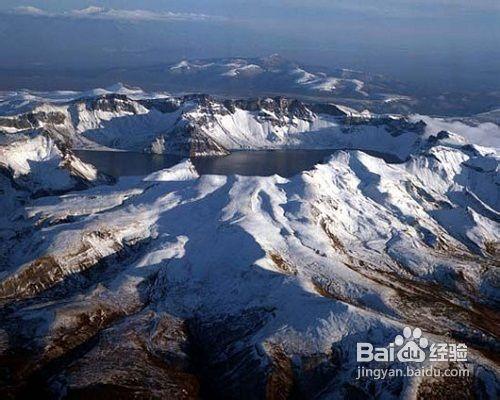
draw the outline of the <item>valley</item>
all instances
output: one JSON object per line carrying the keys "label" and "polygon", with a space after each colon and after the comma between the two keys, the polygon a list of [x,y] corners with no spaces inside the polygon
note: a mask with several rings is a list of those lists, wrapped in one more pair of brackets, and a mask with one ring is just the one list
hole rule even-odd
{"label": "valley", "polygon": [[[499,313],[499,150],[452,131],[479,129],[492,122],[447,121],[394,114],[380,114],[329,103],[307,103],[287,97],[238,99],[198,95],[172,96],[118,85],[111,90],[49,94],[11,93],[1,101],[0,133],[0,239],[0,345],[2,397],[85,398],[119,393],[122,398],[344,398],[348,397],[427,398],[429,391],[443,394],[461,391],[470,397],[494,398],[498,389]],[[431,344],[451,340],[468,346],[467,366],[472,372],[468,379],[399,377],[383,380],[357,379],[356,342],[370,342],[382,347],[389,343],[407,326],[420,327]],[[457,368],[457,363],[442,362],[433,368]]]}

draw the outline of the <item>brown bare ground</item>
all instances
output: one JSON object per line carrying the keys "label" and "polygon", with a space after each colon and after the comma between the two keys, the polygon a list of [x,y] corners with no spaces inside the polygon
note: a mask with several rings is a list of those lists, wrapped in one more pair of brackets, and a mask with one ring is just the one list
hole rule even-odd
{"label": "brown bare ground", "polygon": [[271,252],[269,256],[278,269],[289,275],[296,275],[297,271],[296,267],[288,263],[284,260],[282,256],[277,253]]}

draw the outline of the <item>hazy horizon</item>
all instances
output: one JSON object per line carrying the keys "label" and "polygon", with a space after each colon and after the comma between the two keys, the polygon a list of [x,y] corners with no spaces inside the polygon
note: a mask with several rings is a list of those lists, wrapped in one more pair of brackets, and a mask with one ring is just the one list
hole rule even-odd
{"label": "hazy horizon", "polygon": [[[0,65],[1,89],[9,88],[5,82],[11,82],[12,70],[23,70],[35,77],[38,70],[67,70],[75,81],[73,86],[78,87],[78,71],[134,67],[173,62],[183,59],[225,57],[257,57],[276,53],[305,64],[359,69],[364,71],[383,74],[412,84],[439,90],[499,90],[500,55],[498,50],[500,5],[493,1],[478,1],[471,4],[465,1],[340,1],[332,2],[317,0],[305,3],[297,1],[234,1],[220,0],[208,2],[110,0],[106,1],[62,0],[22,2],[5,0],[0,5],[0,50],[2,54]],[[44,86],[46,78],[42,76],[38,86]]]}

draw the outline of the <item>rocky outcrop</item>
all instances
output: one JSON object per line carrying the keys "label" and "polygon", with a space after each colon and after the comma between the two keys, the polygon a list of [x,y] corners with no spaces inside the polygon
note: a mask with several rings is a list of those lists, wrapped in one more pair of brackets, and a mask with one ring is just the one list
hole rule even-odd
{"label": "rocky outcrop", "polygon": [[66,116],[63,112],[53,111],[46,112],[44,111],[36,111],[34,112],[29,112],[16,117],[0,117],[0,129],[11,128],[17,130],[34,130],[46,124],[55,125],[63,125],[66,121]]}
{"label": "rocky outcrop", "polygon": [[[284,97],[269,97],[250,99],[221,99],[201,94],[195,94],[178,97],[149,97],[144,93],[139,99],[131,95],[115,93],[87,95],[65,102],[34,104],[33,111],[1,117],[0,122],[0,142],[8,143],[22,137],[31,137],[42,134],[52,139],[61,148],[113,149],[159,153],[170,152],[187,156],[222,155],[234,150],[250,149],[309,148],[334,147],[352,147],[348,139],[341,134],[373,129],[377,129],[394,136],[410,133],[419,136],[423,131],[422,123],[413,123],[402,117],[378,116],[332,104],[308,104],[298,100]],[[358,145],[378,146],[369,140],[361,140],[352,135]]]}
{"label": "rocky outcrop", "polygon": [[[37,200],[25,214],[8,223],[12,233],[1,242],[4,268],[0,282],[0,352],[2,397],[29,397],[38,391],[49,398],[107,397],[112,393],[124,397],[273,399],[369,396],[375,394],[389,398],[431,398],[458,390],[467,397],[495,397],[498,384],[498,276],[496,178],[498,163],[492,148],[464,148],[463,140],[450,132],[424,142],[408,160],[395,165],[358,151],[337,151],[327,162],[293,177],[197,176],[190,160],[141,180],[135,179],[104,191],[91,190]],[[438,364],[435,369],[471,368],[466,384],[454,379],[394,377],[383,380],[357,377],[356,342],[367,342],[386,347],[405,326],[419,327],[429,343],[465,343],[468,347],[468,364]],[[387,362],[383,368],[397,368],[399,363]]]}
{"label": "rocky outcrop", "polygon": [[229,154],[229,151],[215,141],[215,140],[204,134],[202,130],[192,123],[188,123],[183,126],[180,126],[168,133],[168,136],[161,136],[155,139],[150,148],[150,152],[158,154],[175,154],[193,157],[206,156],[221,156]]}
{"label": "rocky outcrop", "polygon": [[[495,149],[476,146],[450,131],[426,136],[426,125],[399,117],[375,116],[333,105],[313,106],[281,97],[250,100],[221,100],[200,94],[176,98],[133,98],[123,94],[90,96],[59,106],[65,120],[36,116],[36,132],[29,128],[3,134],[6,143],[0,148],[0,204],[4,212],[0,217],[0,390],[1,398],[110,398],[234,398],[255,399],[383,397],[387,399],[448,397],[457,391],[465,397],[495,398],[498,385],[498,234],[498,159]],[[370,148],[400,155],[398,163],[387,163],[384,157],[355,150],[338,150],[323,164],[290,178],[243,176],[199,175],[190,160],[146,177],[123,180],[116,186],[94,187],[104,179],[97,171],[74,156],[69,146],[53,139],[56,133],[77,140],[87,138],[118,146],[139,146],[150,151],[195,155],[223,154],[235,149],[336,144],[348,148]],[[465,381],[397,376],[386,380],[356,379],[356,342],[388,346],[405,326],[419,327],[430,343],[466,343],[471,374]],[[438,368],[465,368],[464,364],[442,365]],[[397,363],[387,362],[382,368],[396,368]]]}
{"label": "rocky outcrop", "polygon": [[63,151],[48,135],[41,134],[32,138],[22,139],[9,144],[0,146],[0,169],[16,189],[24,191],[34,198],[43,195],[60,193],[74,189],[81,189],[97,184],[110,183],[112,179],[100,173],[92,166],[81,161],[70,150],[63,147]]}

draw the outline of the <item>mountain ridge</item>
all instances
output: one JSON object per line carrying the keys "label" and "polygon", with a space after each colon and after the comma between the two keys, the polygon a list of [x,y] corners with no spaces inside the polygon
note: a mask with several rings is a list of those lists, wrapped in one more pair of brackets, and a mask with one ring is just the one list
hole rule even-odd
{"label": "mountain ridge", "polygon": [[[5,115],[0,118],[0,205],[4,211],[0,218],[0,353],[3,369],[1,395],[7,397],[104,397],[118,393],[123,397],[196,398],[323,398],[372,397],[421,399],[437,393],[451,397],[458,392],[470,398],[495,398],[498,394],[499,309],[500,163],[498,148],[474,144],[474,135],[457,135],[481,127],[414,116],[379,115],[330,104],[308,104],[284,97],[247,100],[221,99],[205,95],[159,96],[117,86],[118,93],[91,92],[87,95],[55,93],[49,98],[15,98],[2,104]],[[189,159],[149,175],[108,180],[71,153],[77,143],[163,153],[173,149],[186,156],[220,154],[241,149],[333,147],[328,160],[289,178],[278,176],[200,175]],[[445,376],[395,376],[385,380],[357,378],[356,344],[362,341],[385,347],[407,326],[420,329],[429,343],[463,343],[468,347],[467,362],[422,363],[418,366],[445,370],[470,368],[470,375],[460,380]],[[361,149],[377,149],[398,156],[399,162],[387,162],[383,157],[364,153]],[[399,362],[387,362],[383,368],[400,368]]]}
{"label": "mountain ridge", "polygon": [[[246,149],[314,148],[333,146],[338,142],[362,139],[355,135],[344,135],[342,131],[368,130],[378,130],[390,140],[391,129],[418,133],[422,133],[424,125],[420,122],[412,122],[403,116],[374,115],[366,111],[360,113],[353,109],[331,103],[307,103],[285,97],[245,99],[221,99],[207,95],[163,96],[125,89],[128,94],[103,92],[80,95],[74,94],[74,98],[41,101],[37,99],[20,105],[15,97],[11,106],[6,100],[4,107],[8,109],[0,119],[0,128],[4,142],[19,136],[29,136],[42,131],[67,147],[113,149],[162,153],[171,153],[194,156],[224,154],[233,150]],[[349,143],[343,143],[344,147],[349,147]]]}

